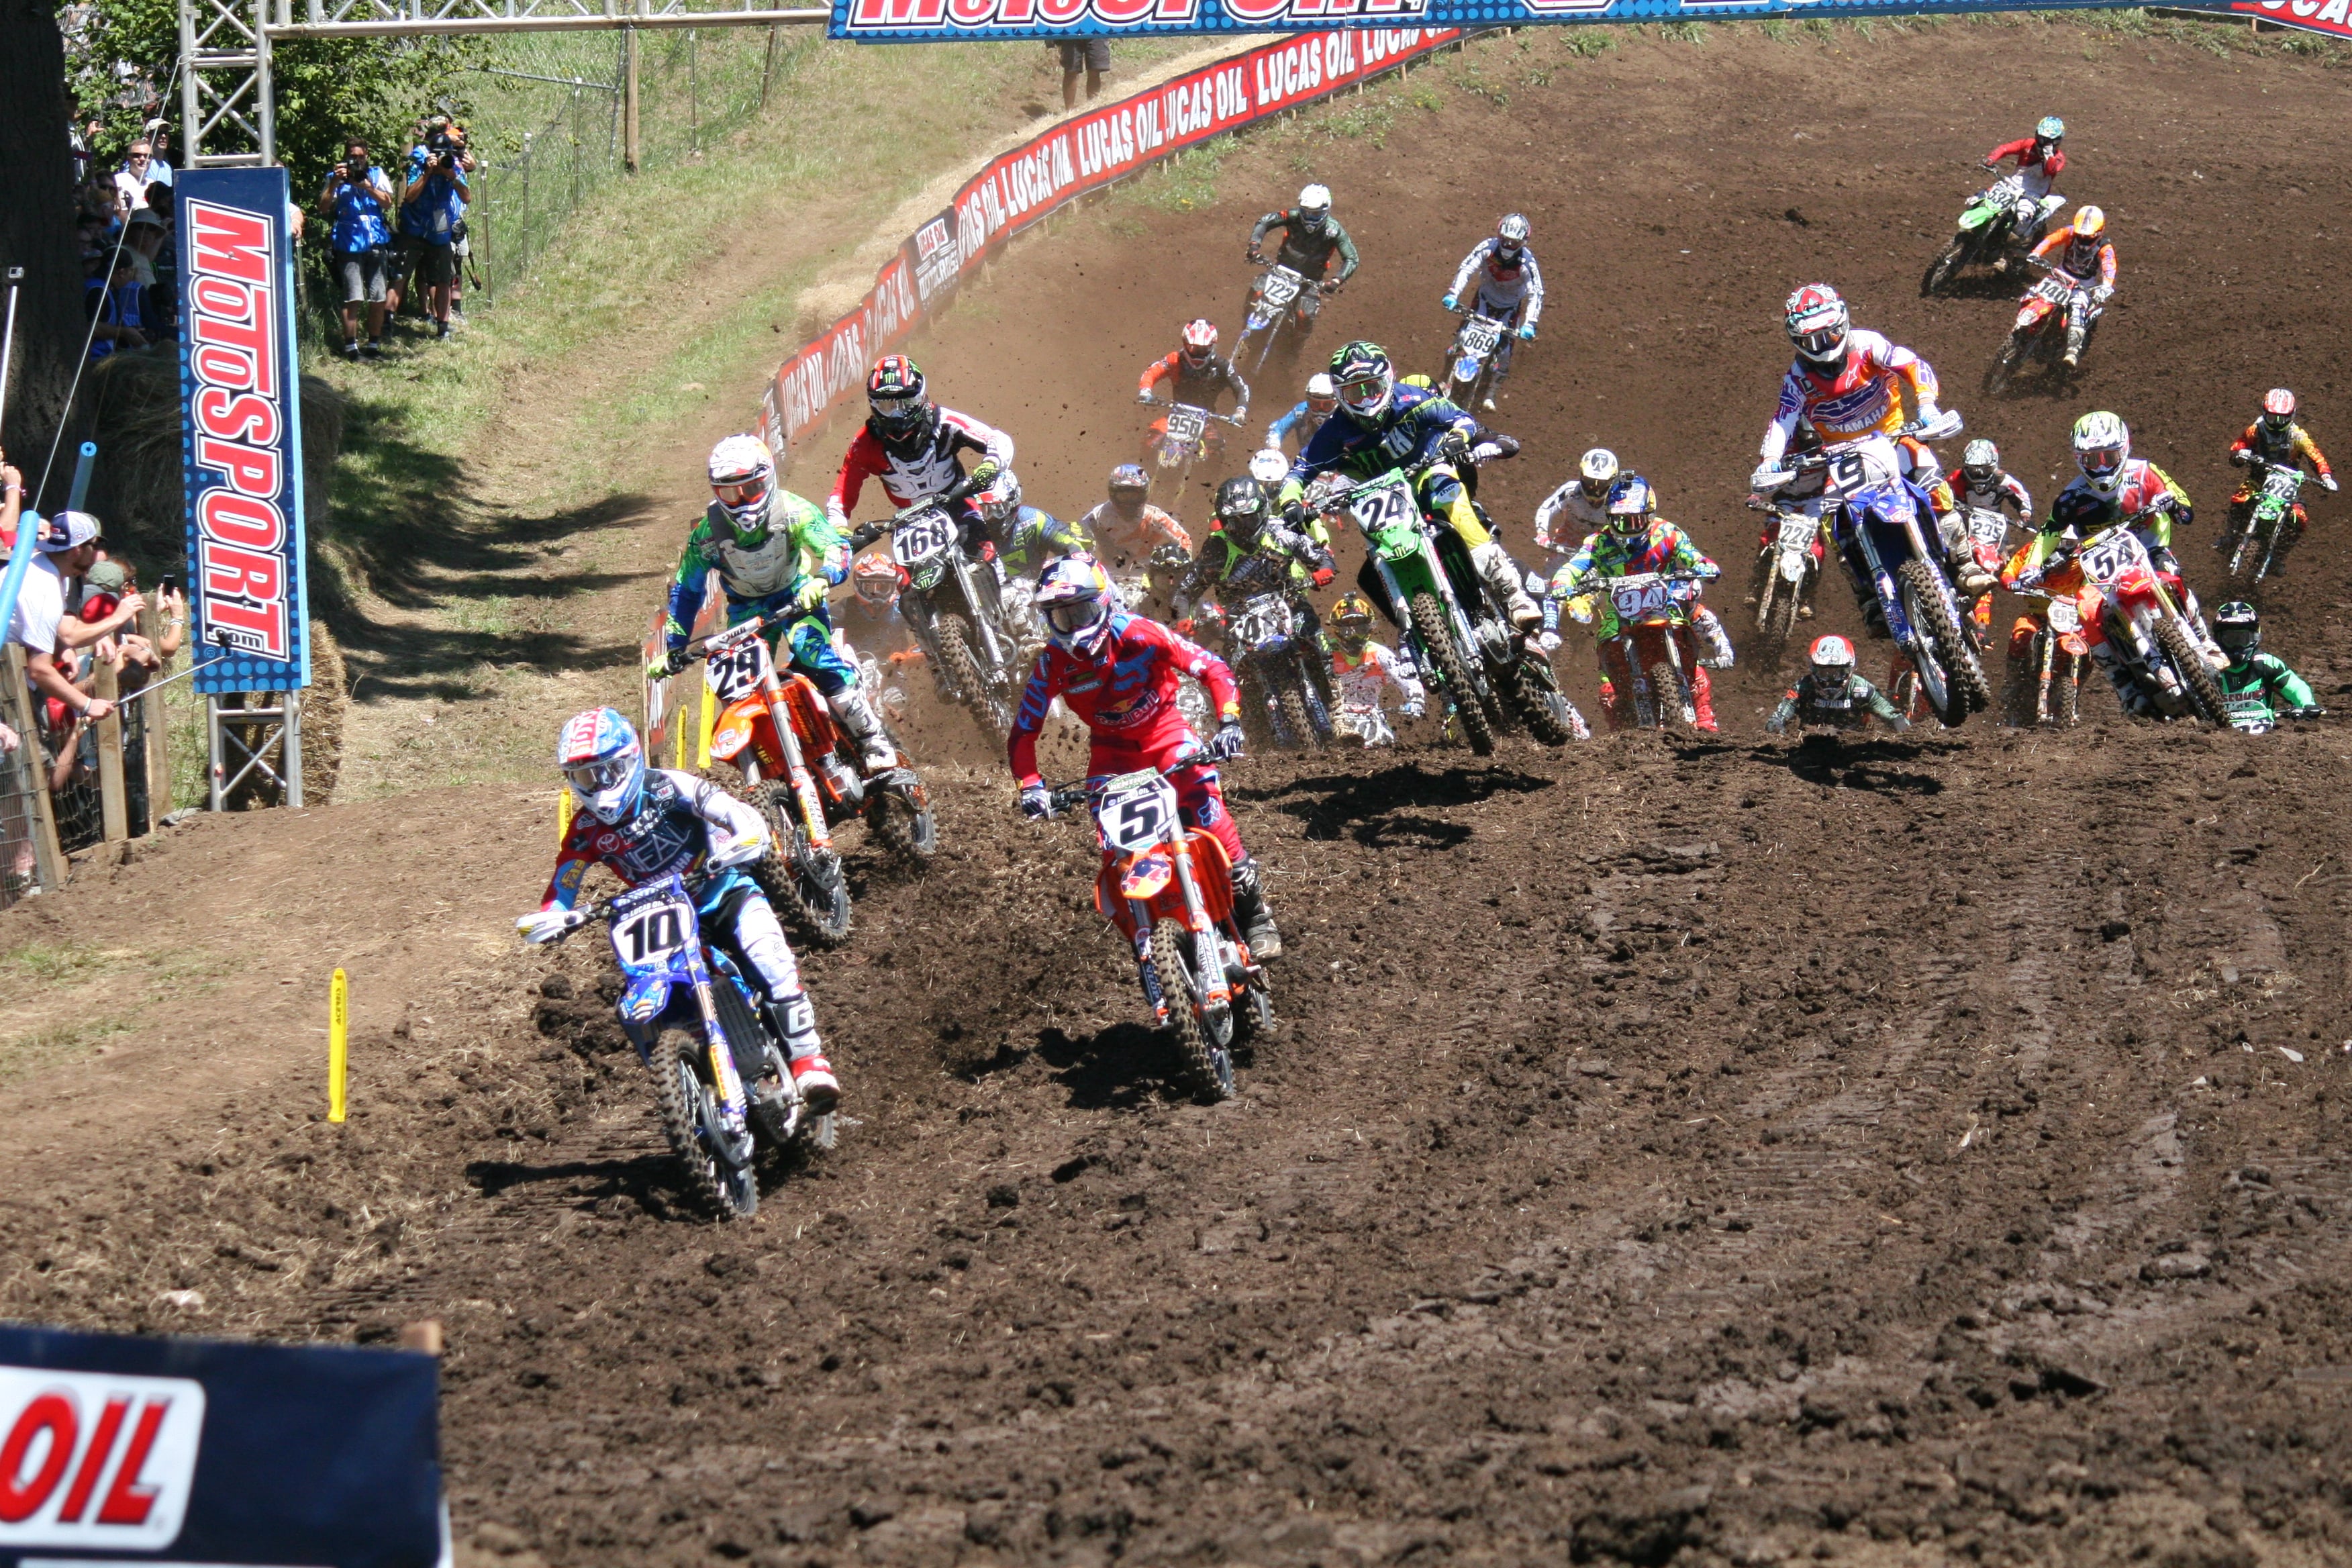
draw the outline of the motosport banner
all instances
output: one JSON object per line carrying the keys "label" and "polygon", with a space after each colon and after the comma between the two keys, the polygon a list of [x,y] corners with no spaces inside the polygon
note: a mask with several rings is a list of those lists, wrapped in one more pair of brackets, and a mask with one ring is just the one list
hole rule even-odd
{"label": "motosport banner", "polygon": [[274,167],[184,171],[173,184],[179,234],[184,460],[189,602],[196,640],[223,652],[199,667],[194,684],[202,693],[297,690],[310,682],[299,383],[296,362],[294,258],[289,233],[288,174]]}
{"label": "motosport banner", "polygon": [[2190,8],[2210,10],[2283,25],[2342,38],[2352,38],[2352,0],[2230,0],[2226,3],[2197,4]]}
{"label": "motosport banner", "polygon": [[435,1360],[407,1352],[112,1336],[14,1326],[0,1329],[0,1568],[128,1568],[129,1563],[217,1568],[432,1568],[443,1556]]}
{"label": "motosport banner", "polygon": [[860,392],[873,359],[907,337],[918,321],[999,245],[1063,205],[1189,146],[1378,76],[1461,37],[1459,29],[1385,28],[1293,37],[1246,51],[1060,123],[990,163],[961,187],[950,207],[922,225],[882,269],[862,303],[782,364],[765,394],[761,430],[779,455],[821,422],[845,395]]}

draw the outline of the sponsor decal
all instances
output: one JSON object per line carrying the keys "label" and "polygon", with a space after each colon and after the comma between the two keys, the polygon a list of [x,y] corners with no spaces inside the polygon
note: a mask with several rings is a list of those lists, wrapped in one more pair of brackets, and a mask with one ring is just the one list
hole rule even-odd
{"label": "sponsor decal", "polygon": [[158,1551],[177,1538],[191,1498],[206,1402],[203,1385],[193,1380],[0,1366],[0,1548],[31,1546]]}

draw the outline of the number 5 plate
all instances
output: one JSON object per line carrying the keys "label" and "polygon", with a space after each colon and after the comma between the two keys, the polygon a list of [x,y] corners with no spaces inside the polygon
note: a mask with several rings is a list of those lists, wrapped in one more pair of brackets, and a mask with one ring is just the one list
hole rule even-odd
{"label": "number 5 plate", "polygon": [[1111,780],[1097,806],[1097,817],[1105,843],[1113,850],[1132,851],[1149,847],[1169,837],[1176,817],[1177,803],[1174,789],[1156,773],[1148,772]]}

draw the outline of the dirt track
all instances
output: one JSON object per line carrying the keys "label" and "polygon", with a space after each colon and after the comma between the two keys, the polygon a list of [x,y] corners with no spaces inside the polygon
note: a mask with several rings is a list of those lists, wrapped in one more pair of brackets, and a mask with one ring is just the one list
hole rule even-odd
{"label": "dirt track", "polygon": [[[534,899],[552,837],[545,800],[459,793],[196,828],[67,906],[9,916],[0,937],[103,940],[178,889],[314,856],[338,877],[291,921],[245,922],[252,964],[158,1005],[206,1036],[265,1031],[228,1080],[182,1047],[142,1044],[68,1076],[105,1094],[66,1105],[58,1078],[13,1087],[0,1107],[46,1134],[12,1168],[0,1310],[54,1321],[378,1338],[423,1315],[448,1324],[446,1447],[460,1535],[478,1561],[545,1563],[1484,1561],[2325,1563],[2352,1557],[2342,1457],[2352,1436],[2352,1173],[2344,1163],[2351,835],[2329,808],[2347,758],[2333,727],[2252,742],[2104,720],[2066,737],[1969,731],[1836,749],[1760,744],[1759,676],[1737,677],[1720,742],[1381,756],[1242,764],[1232,797],[1281,900],[1285,1029],[1214,1110],[1167,1094],[1119,946],[1084,906],[1091,859],[1080,826],[1013,823],[998,773],[942,775],[947,852],[920,883],[864,867],[857,941],[808,967],[862,1124],[740,1228],[682,1213],[634,1058],[614,1047],[593,948],[518,954],[502,917]],[[2078,402],[2122,407],[2212,516],[2228,426],[2275,379],[2302,390],[2324,441],[2338,431],[2343,331],[2312,243],[2247,244],[2277,214],[2344,212],[2342,75],[2053,30],[1955,28],[1851,49],[1635,47],[1514,93],[1398,121],[1379,161],[1340,142],[1328,166],[1372,265],[1325,335],[1405,321],[1391,340],[1433,351],[1444,267],[1514,191],[1440,181],[1503,126],[1568,154],[1558,195],[1528,197],[1555,302],[1501,422],[1532,447],[1488,492],[1513,522],[1588,440],[1636,456],[1708,547],[1738,561],[1738,488],[1781,357],[1773,308],[1794,278],[1820,268],[1940,363],[1970,424],[2048,473]],[[1137,243],[1078,225],[1034,247],[920,353],[950,382],[1055,385],[1075,411],[961,398],[1023,436],[1031,489],[1057,509],[1127,447],[1126,376],[1159,328],[1055,339],[1057,324],[1183,314],[1180,277],[1219,276],[1238,221],[1301,177],[1282,142],[1230,158],[1217,210],[1155,226],[1166,275],[1129,276]],[[1979,406],[1973,376],[2007,312],[1994,298],[1920,303],[1915,278],[1968,183],[1958,164],[2063,91],[2083,180],[2118,221],[2126,290],[2077,399]],[[381,946],[358,1044],[360,1117],[340,1135],[319,1123],[300,1011],[274,993],[367,941]],[[2336,691],[2347,565],[2323,500],[2316,545],[2271,599],[2273,646]],[[1936,115],[1900,117],[1883,84],[1934,72]],[[2267,89],[2259,144],[2223,131],[2232,105]],[[1558,237],[1585,210],[1600,242],[1587,271]],[[194,916],[157,942],[202,944]]]}

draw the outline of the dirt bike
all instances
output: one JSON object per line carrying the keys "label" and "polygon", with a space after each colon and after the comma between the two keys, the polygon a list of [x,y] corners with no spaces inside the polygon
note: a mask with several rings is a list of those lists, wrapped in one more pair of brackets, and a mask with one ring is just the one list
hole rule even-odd
{"label": "dirt bike", "polygon": [[[1867,437],[1833,444],[1800,460],[1795,470],[1760,469],[1751,476],[1751,489],[1768,498],[1798,475],[1820,469],[1827,479],[1822,514],[1831,524],[1831,541],[1850,577],[1874,592],[1873,633],[1884,630],[1917,672],[1920,692],[1941,722],[1955,727],[1990,704],[1990,694],[1965,615],[1941,563],[1942,552],[1924,494],[1899,477]],[[1902,432],[1937,440],[1958,433],[1959,416],[1948,412],[1932,427],[1914,423]]]}
{"label": "dirt bike", "polygon": [[864,524],[851,537],[855,548],[887,533],[893,558],[908,577],[898,599],[899,612],[926,653],[945,700],[965,709],[991,737],[1002,742],[1010,735],[1018,686],[1025,677],[1017,642],[1006,623],[996,572],[985,562],[975,562],[960,544],[961,526],[946,497],[932,497],[898,510],[892,518]]}
{"label": "dirt bike", "polygon": [[[2083,633],[2080,610],[2076,599],[2063,593],[2021,592],[2021,597],[2041,601],[2041,609],[2033,616],[2036,627],[2027,661],[2011,661],[2012,684],[2010,707],[2011,722],[2025,726],[2046,723],[2069,728],[2079,721],[2079,689],[2089,648]],[[2032,702],[2029,711],[2025,700],[2027,681],[2032,682]]]}
{"label": "dirt bike", "polygon": [[1617,644],[1633,678],[1633,698],[1637,728],[1696,731],[1697,717],[1691,648],[1685,647],[1690,613],[1703,580],[1690,574],[1645,573],[1591,579],[1589,590],[1607,595],[1613,626],[1601,640]]}
{"label": "dirt bike", "polygon": [[2072,590],[2085,622],[2094,626],[2155,709],[2166,718],[2194,717],[2218,727],[2228,724],[2230,709],[2211,663],[2189,621],[2193,600],[2184,610],[2133,528],[2136,519],[2116,524],[2053,556],[2058,565],[2044,564],[2041,585],[2055,594]]}
{"label": "dirt bike", "polygon": [[[1156,1025],[1174,1037],[1187,1079],[1196,1091],[1221,1100],[1234,1095],[1234,1050],[1255,1033],[1270,1032],[1276,1023],[1267,973],[1251,954],[1234,916],[1231,866],[1221,844],[1207,830],[1184,828],[1169,773],[1202,759],[1197,752],[1162,769],[1141,770],[1107,779],[1092,794],[1092,809],[1104,855],[1096,887],[1096,906],[1131,942],[1143,991]],[[1068,809],[1089,801],[1089,787],[1081,782],[1052,792],[1053,810]]]}
{"label": "dirt bike", "polygon": [[[2014,323],[1985,374],[1982,390],[1994,396],[2006,390],[2027,363],[2039,360],[2045,367],[2059,366],[2067,340],[2067,322],[2078,296],[2091,292],[2067,275],[2043,265],[2043,276],[2021,298]],[[2092,323],[2086,327],[2085,348],[2096,320],[2093,310],[2085,309]]]}
{"label": "dirt bike", "polygon": [[1811,602],[1820,575],[1822,529],[1819,519],[1799,509],[1750,498],[1749,508],[1769,513],[1777,522],[1777,536],[1760,548],[1755,570],[1756,626],[1759,633],[1777,646],[1794,635],[1802,607]]}
{"label": "dirt bike", "polygon": [[1291,326],[1295,337],[1301,336],[1311,327],[1326,292],[1323,286],[1311,281],[1291,268],[1275,263],[1268,266],[1252,287],[1245,309],[1244,324],[1231,352],[1234,363],[1239,364],[1252,338],[1257,337],[1261,347],[1252,369],[1262,368],[1284,326]]}
{"label": "dirt bike", "polygon": [[1330,713],[1315,677],[1315,665],[1324,656],[1306,634],[1306,624],[1289,593],[1278,590],[1255,595],[1243,601],[1231,617],[1229,662],[1244,689],[1244,707],[1272,706],[1272,739],[1278,747],[1313,752],[1331,741],[1333,733]]}
{"label": "dirt bike", "polygon": [[664,1135],[701,1194],[727,1218],[747,1217],[757,1211],[759,1194],[754,1167],[759,1143],[782,1151],[798,1144],[830,1151],[837,1139],[835,1115],[809,1116],[787,1065],[783,1029],[761,987],[746,978],[744,967],[703,931],[688,886],[675,875],[623,892],[592,910],[569,911],[565,932],[604,920],[625,984],[616,1006],[620,1026],[652,1074]]}
{"label": "dirt bike", "polygon": [[1504,372],[1496,361],[1506,335],[1513,330],[1509,322],[1472,310],[1464,311],[1447,361],[1447,374],[1443,395],[1462,409],[1476,407],[1474,398],[1490,398]]}
{"label": "dirt bike", "polygon": [[1921,283],[1921,295],[1934,295],[1971,265],[2000,261],[2063,205],[2063,198],[2053,195],[2037,199],[2025,195],[2021,174],[2011,174],[1974,195],[1961,211],[1953,239],[1930,263]]}
{"label": "dirt bike", "polygon": [[852,900],[830,829],[861,815],[875,838],[902,858],[925,861],[937,850],[937,830],[925,786],[900,750],[894,766],[867,780],[861,776],[857,749],[840,728],[814,684],[795,671],[778,671],[761,631],[794,616],[788,611],[742,623],[704,641],[705,683],[720,710],[712,731],[710,755],[741,772],[744,792],[767,820],[776,846],[772,859],[751,869],[763,892],[822,946],[836,946],[850,934]]}
{"label": "dirt bike", "polygon": [[1176,514],[1184,486],[1193,468],[1215,445],[1210,426],[1216,424],[1238,427],[1244,422],[1245,409],[1229,416],[1181,402],[1163,405],[1153,399],[1154,406],[1165,410],[1153,421],[1149,447],[1153,458],[1149,493]]}
{"label": "dirt bike", "polygon": [[2228,572],[2234,577],[2242,571],[2251,553],[2254,563],[2252,582],[2258,584],[2274,565],[2283,532],[2291,534],[2297,500],[2305,477],[2300,466],[2263,462],[2264,474],[2252,501],[2245,526],[2231,549]]}

